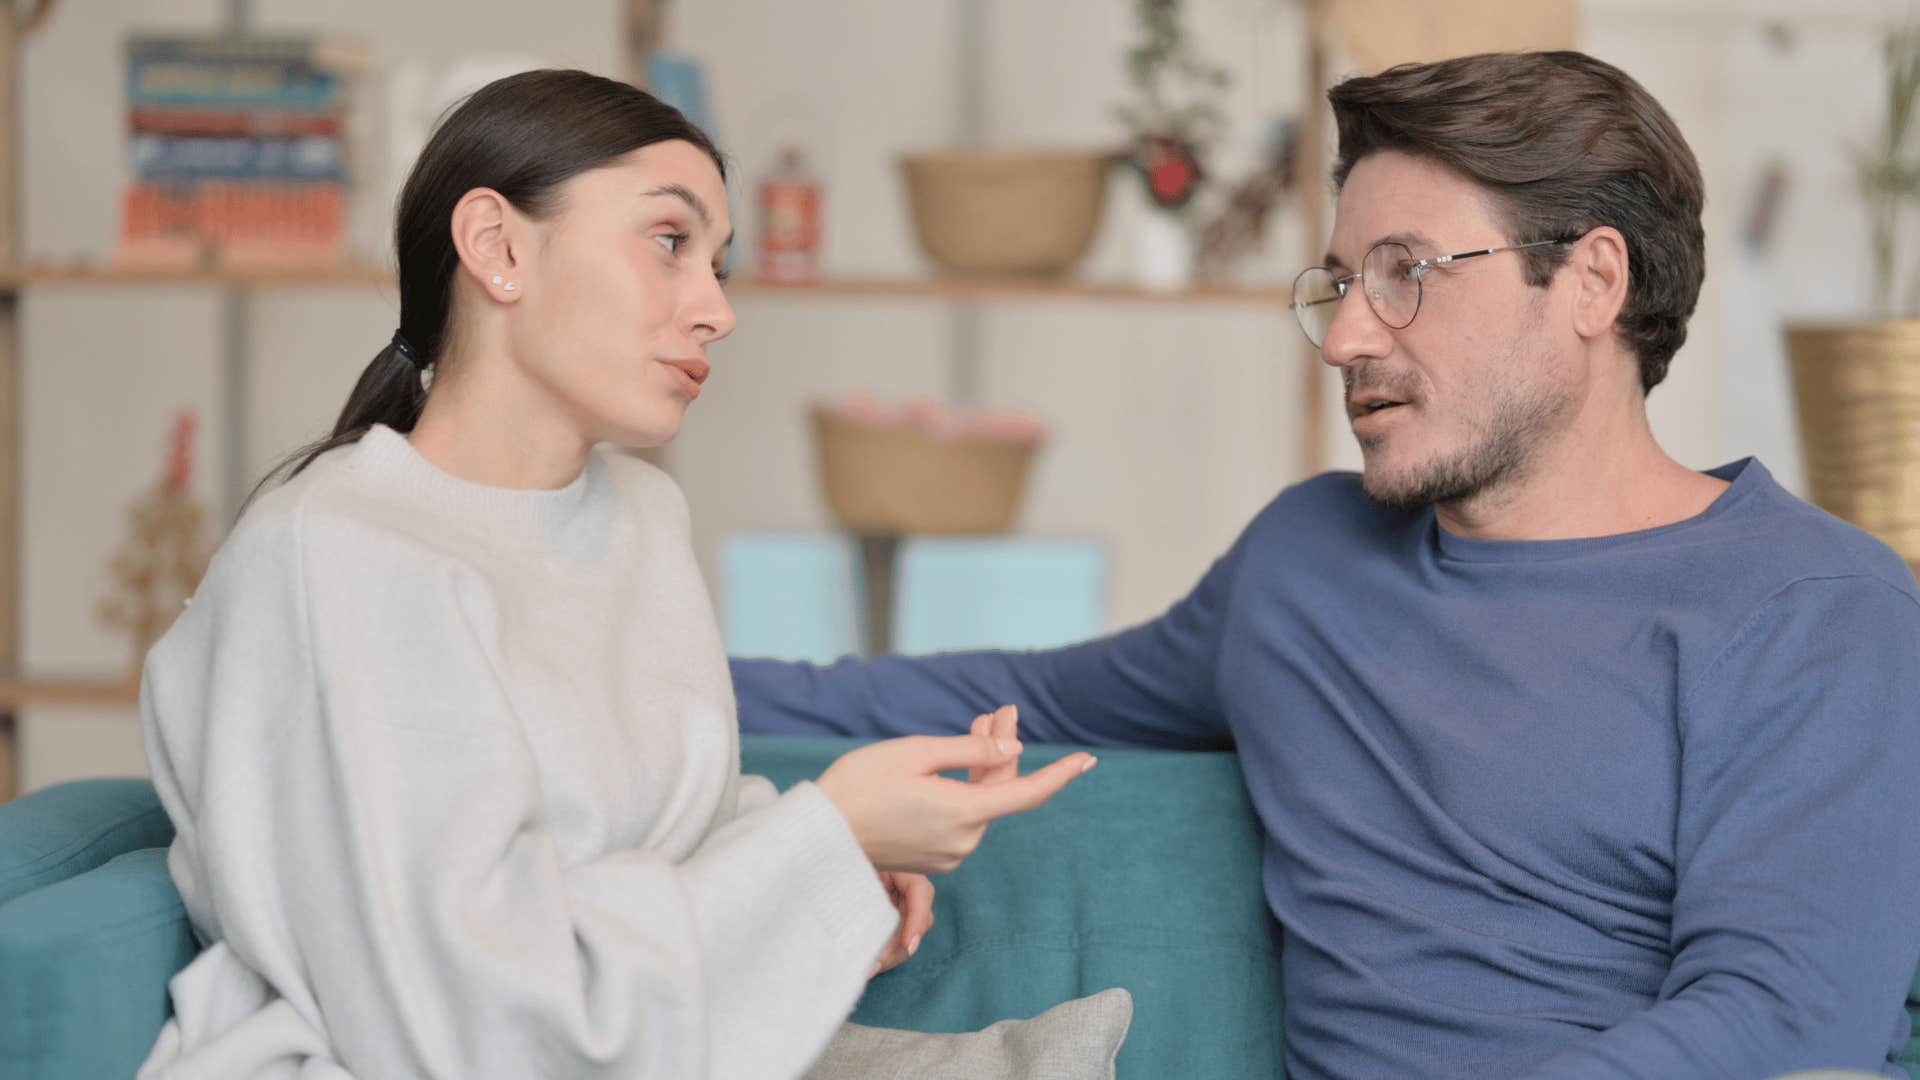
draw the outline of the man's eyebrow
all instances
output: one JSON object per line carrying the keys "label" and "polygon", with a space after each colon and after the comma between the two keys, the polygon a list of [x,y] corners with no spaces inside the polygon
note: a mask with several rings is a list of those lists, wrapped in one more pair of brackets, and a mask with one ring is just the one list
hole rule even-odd
{"label": "man's eyebrow", "polygon": [[[1406,230],[1381,236],[1368,245],[1368,250],[1382,243],[1398,243],[1411,249],[1422,247],[1432,248],[1436,245],[1431,238],[1416,230]],[[1346,263],[1330,250],[1325,255],[1324,266],[1329,269],[1349,269]]]}
{"label": "man's eyebrow", "polygon": [[644,197],[676,197],[685,203],[695,212],[703,227],[710,227],[711,221],[710,210],[699,196],[683,185],[677,184],[667,184],[644,193]]}

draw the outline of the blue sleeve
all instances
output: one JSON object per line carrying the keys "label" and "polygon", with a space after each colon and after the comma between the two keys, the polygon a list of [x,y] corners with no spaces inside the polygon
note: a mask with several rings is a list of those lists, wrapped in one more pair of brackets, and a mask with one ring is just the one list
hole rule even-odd
{"label": "blue sleeve", "polygon": [[1871,577],[1804,580],[1781,591],[1748,621],[1681,706],[1681,799],[1676,831],[1671,970],[1655,1004],[1559,1056],[1534,1075],[1544,1078],[1762,1077],[1822,1066],[1889,1070],[1889,1049],[1906,1035],[1905,996],[1920,957],[1920,921],[1912,909],[1920,884],[1920,607],[1908,593]]}
{"label": "blue sleeve", "polygon": [[1235,575],[1247,540],[1244,533],[1232,550],[1215,562],[1194,591],[1157,619],[1114,635],[1063,649],[1026,653],[986,652],[841,661],[828,667],[737,658],[731,664],[743,732],[878,737],[966,732],[976,716],[1010,703],[1019,706],[1021,736],[1031,742],[1189,749],[1225,749],[1233,743],[1216,694],[1219,648]]}

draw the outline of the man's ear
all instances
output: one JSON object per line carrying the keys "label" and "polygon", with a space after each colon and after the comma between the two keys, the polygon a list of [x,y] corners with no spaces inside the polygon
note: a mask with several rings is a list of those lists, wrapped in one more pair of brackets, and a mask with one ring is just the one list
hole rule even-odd
{"label": "man's ear", "polygon": [[503,196],[490,188],[475,188],[464,195],[456,205],[451,216],[451,234],[459,259],[461,271],[470,276],[486,295],[506,303],[517,299],[521,285],[519,278],[523,265],[516,252],[525,246],[524,220]]}
{"label": "man's ear", "polygon": [[1630,281],[1629,253],[1623,235],[1610,225],[1593,228],[1575,244],[1559,272],[1572,275],[1575,291],[1572,298],[1575,330],[1582,338],[1591,339],[1613,333],[1615,324],[1624,306]]}

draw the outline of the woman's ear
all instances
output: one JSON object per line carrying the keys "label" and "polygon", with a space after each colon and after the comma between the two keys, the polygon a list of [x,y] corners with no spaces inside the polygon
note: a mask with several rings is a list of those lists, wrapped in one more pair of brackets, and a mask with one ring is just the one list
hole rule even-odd
{"label": "woman's ear", "polygon": [[1575,285],[1574,303],[1574,329],[1581,337],[1589,339],[1612,333],[1626,300],[1630,281],[1629,253],[1623,235],[1612,226],[1601,226],[1590,231],[1575,244],[1563,270],[1573,272]]}
{"label": "woman's ear", "polygon": [[464,195],[456,205],[451,216],[451,234],[462,269],[491,298],[504,302],[515,300],[519,294],[518,272],[522,267],[515,254],[527,242],[524,219],[503,196],[490,188],[475,188]]}

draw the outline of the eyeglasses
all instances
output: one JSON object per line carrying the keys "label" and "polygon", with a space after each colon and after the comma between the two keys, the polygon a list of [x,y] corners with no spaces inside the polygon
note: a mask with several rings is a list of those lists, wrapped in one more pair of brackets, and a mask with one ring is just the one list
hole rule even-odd
{"label": "eyeglasses", "polygon": [[1299,274],[1294,281],[1291,306],[1304,333],[1316,348],[1321,347],[1342,302],[1356,278],[1360,281],[1370,307],[1386,326],[1398,330],[1409,326],[1419,312],[1423,296],[1422,280],[1430,268],[1484,255],[1574,243],[1578,236],[1480,250],[1415,260],[1408,246],[1394,241],[1379,242],[1366,253],[1359,273],[1337,278],[1327,267],[1310,267]]}

